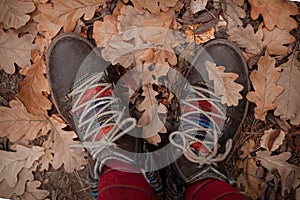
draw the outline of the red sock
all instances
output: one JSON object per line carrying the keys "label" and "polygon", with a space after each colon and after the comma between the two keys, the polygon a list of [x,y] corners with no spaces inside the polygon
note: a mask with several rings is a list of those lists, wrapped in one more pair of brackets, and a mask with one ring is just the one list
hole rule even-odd
{"label": "red sock", "polygon": [[110,167],[105,166],[102,171],[99,183],[98,192],[98,199],[105,200],[124,200],[134,199],[151,200],[155,199],[153,192],[149,185],[142,174],[143,173],[133,173],[141,171],[135,167],[123,162],[116,160],[111,160],[109,164]]}
{"label": "red sock", "polygon": [[216,179],[211,178],[207,178],[194,183],[188,186],[187,186],[185,194],[185,200],[194,200],[201,199],[210,200],[214,199],[223,200],[245,200],[245,197],[239,193],[237,189],[232,186],[224,181],[223,181]]}

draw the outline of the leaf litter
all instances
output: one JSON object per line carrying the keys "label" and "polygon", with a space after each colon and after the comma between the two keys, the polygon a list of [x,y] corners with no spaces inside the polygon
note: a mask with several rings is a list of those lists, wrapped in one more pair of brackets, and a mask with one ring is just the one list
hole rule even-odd
{"label": "leaf litter", "polygon": [[[49,86],[45,77],[45,54],[52,39],[62,32],[75,32],[94,40],[97,45],[104,48],[102,52],[104,58],[116,65],[121,65],[124,71],[136,67],[142,74],[143,86],[132,99],[139,125],[144,129],[143,135],[150,144],[159,145],[165,138],[170,130],[170,118],[175,119],[170,114],[178,108],[174,102],[174,94],[160,85],[158,80],[164,80],[169,67],[181,71],[182,63],[175,52],[176,48],[181,47],[183,42],[169,30],[176,30],[187,36],[189,43],[204,43],[214,38],[226,38],[236,43],[244,52],[253,69],[249,76],[254,90],[248,93],[247,99],[252,102],[249,113],[237,140],[238,142],[226,163],[237,182],[240,190],[253,199],[273,198],[280,196],[287,199],[299,196],[299,161],[300,157],[299,132],[300,119],[299,106],[299,50],[299,4],[282,0],[270,1],[255,0],[193,1],[176,0],[160,1],[127,0],[121,1],[90,0],[86,1],[79,0],[64,2],[60,0],[42,1],[27,1],[13,0],[4,2],[0,7],[4,11],[0,15],[0,54],[7,58],[0,61],[0,68],[9,74],[20,73],[26,76],[19,84],[17,100],[4,96],[10,103],[10,107],[0,107],[0,136],[10,144],[0,151],[0,162],[11,163],[16,167],[6,168],[7,164],[1,165],[0,185],[1,197],[20,199],[36,199],[55,198],[63,194],[53,179],[51,183],[47,183],[50,173],[63,175],[67,172],[72,174],[86,165],[85,155],[83,149],[69,149],[68,145],[77,144],[75,132],[71,131],[58,115],[52,115]],[[237,75],[225,72],[226,66],[217,66],[210,62],[206,67],[215,85],[215,92],[223,98],[222,103],[237,106],[242,86],[235,83]],[[220,81],[226,82],[225,87],[217,88]],[[66,188],[65,197],[73,197]],[[17,15],[9,17],[12,9]],[[80,20],[81,28],[77,29]]]}

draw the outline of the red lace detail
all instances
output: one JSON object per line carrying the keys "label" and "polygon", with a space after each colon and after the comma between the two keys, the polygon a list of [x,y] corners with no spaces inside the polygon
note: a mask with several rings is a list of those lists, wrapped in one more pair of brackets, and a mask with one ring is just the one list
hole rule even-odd
{"label": "red lace detail", "polygon": [[190,147],[199,152],[204,153],[209,153],[209,150],[204,146],[203,145],[201,142],[195,142],[191,144]]}

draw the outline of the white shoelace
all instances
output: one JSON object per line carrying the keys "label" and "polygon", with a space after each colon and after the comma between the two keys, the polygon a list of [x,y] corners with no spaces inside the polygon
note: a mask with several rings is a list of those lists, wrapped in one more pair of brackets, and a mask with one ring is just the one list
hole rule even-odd
{"label": "white shoelace", "polygon": [[[180,149],[188,160],[201,166],[205,164],[211,165],[221,161],[225,159],[229,153],[231,149],[232,145],[232,139],[227,140],[224,154],[218,154],[218,140],[220,136],[222,129],[215,120],[217,118],[221,120],[226,120],[226,115],[219,106],[216,105],[216,103],[220,104],[222,100],[211,91],[205,88],[195,86],[191,86],[190,90],[191,90],[193,97],[182,100],[182,106],[187,106],[194,109],[190,111],[183,113],[180,117],[180,123],[185,122],[183,123],[189,124],[189,127],[181,127],[179,131],[173,132],[169,137],[170,142],[176,147]],[[196,115],[198,116],[202,115],[208,118],[212,125],[212,128],[206,128],[198,123],[196,123],[188,118],[188,117],[192,115]],[[217,113],[204,111],[204,110],[192,104],[192,102],[197,102],[200,101],[206,101],[212,105],[216,110],[217,108]],[[190,146],[196,142],[199,142],[205,149],[209,151],[204,153],[200,151],[198,153]],[[196,138],[197,131],[204,131],[206,134],[203,140]],[[210,95],[207,97],[205,94]]]}
{"label": "white shoelace", "polygon": [[[103,76],[103,72],[101,73],[92,75],[87,78],[74,87],[72,93],[71,91],[68,95],[73,98],[72,107],[72,112],[75,113],[80,110],[80,113],[77,126],[83,135],[83,147],[87,148],[90,152],[93,158],[97,158],[98,154],[102,152],[106,147],[113,146],[117,146],[114,142],[132,130],[136,125],[136,120],[133,118],[129,118],[123,119],[125,107],[121,110],[113,110],[113,105],[116,105],[118,103],[119,99],[113,96],[105,96],[97,97],[111,88],[112,88],[112,84],[104,82],[98,82]],[[95,89],[98,87],[102,87],[102,89],[93,95],[93,97],[83,103],[80,102],[87,90]],[[112,127],[109,131],[102,136],[100,140],[97,140],[98,133],[102,130],[108,127]],[[74,147],[79,145],[73,145]]]}

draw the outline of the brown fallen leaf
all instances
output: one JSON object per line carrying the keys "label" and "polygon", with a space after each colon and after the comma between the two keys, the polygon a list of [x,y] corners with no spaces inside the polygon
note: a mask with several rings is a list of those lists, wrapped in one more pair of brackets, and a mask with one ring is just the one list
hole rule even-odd
{"label": "brown fallen leaf", "polygon": [[298,51],[294,51],[292,55],[290,55],[288,62],[284,63],[280,67],[283,71],[281,72],[280,77],[277,84],[284,87],[283,93],[276,99],[275,103],[277,107],[274,113],[276,116],[280,116],[281,119],[286,120],[290,120],[290,123],[294,125],[300,125],[300,90],[299,92],[300,84],[300,63],[297,59]]}
{"label": "brown fallen leaf", "polygon": [[22,146],[18,145],[17,147],[16,145],[16,152],[0,151],[0,182],[4,180],[7,182],[8,186],[12,187],[16,186],[16,185],[18,181],[18,175],[23,168],[27,168],[30,169],[33,165],[33,163],[39,159],[44,153],[44,148],[42,147],[35,146],[31,148],[29,148]]}
{"label": "brown fallen leaf", "polygon": [[[49,134],[48,138],[43,144],[46,151],[48,150],[54,155],[52,160],[50,162],[53,168],[57,169],[64,165],[64,169],[67,173],[71,173],[75,170],[80,170],[85,164],[86,166],[87,160],[83,157],[85,157],[84,150],[83,148],[71,148],[68,146],[80,143],[77,141],[72,140],[77,137],[75,132],[71,131],[64,131],[63,128],[66,127],[66,123],[59,122],[63,120],[54,115],[49,118],[48,125],[51,131]],[[41,159],[45,159],[50,157],[46,155],[44,155],[48,157]]]}
{"label": "brown fallen leaf", "polygon": [[106,15],[103,19],[103,21],[97,21],[94,23],[93,36],[96,42],[97,46],[102,47],[103,47],[107,46],[113,35],[118,34],[118,30],[117,27],[118,21],[114,19],[112,15]]}
{"label": "brown fallen leaf", "polygon": [[[141,56],[154,57],[158,57],[153,59],[148,59],[148,62],[152,60],[152,62],[159,60],[168,60],[169,65],[175,65],[177,61],[173,48],[180,43],[180,40],[174,36],[173,29],[177,28],[178,24],[174,16],[174,8],[170,9],[166,12],[162,12],[156,16],[152,16],[147,10],[140,14],[131,6],[123,6],[120,10],[120,14],[118,17],[118,32],[117,32],[110,36],[110,41],[105,46],[104,50],[102,51],[102,55],[105,60],[109,61],[113,64],[120,64],[127,69],[130,66],[140,66],[142,63]],[[107,21],[103,21],[102,26],[107,26],[112,23],[108,20]],[[146,51],[150,48],[156,49],[151,51]],[[96,31],[94,34],[99,35]],[[101,46],[105,44],[97,44]],[[153,55],[149,55],[150,52]]]}
{"label": "brown fallen leaf", "polygon": [[167,112],[167,108],[162,104],[159,104],[156,98],[158,94],[158,92],[154,91],[151,83],[150,83],[143,86],[143,91],[142,96],[146,97],[144,99],[140,104],[136,105],[137,110],[138,110],[143,113],[139,119],[137,124],[143,127],[143,132],[142,134],[144,139],[150,143],[156,145],[161,141],[160,137],[157,132],[165,133],[166,131],[164,124],[159,117],[159,113],[165,114]]}
{"label": "brown fallen leaf", "polygon": [[286,1],[280,0],[249,0],[249,2],[251,6],[251,12],[250,12],[252,20],[256,20],[259,16],[261,14],[264,20],[266,28],[269,30],[273,30],[276,26],[280,29],[284,29],[291,30],[297,27],[297,23],[294,19],[289,16],[292,15],[297,15],[298,13],[298,9],[296,5],[294,3]]}
{"label": "brown fallen leaf", "polygon": [[254,151],[255,143],[252,139],[248,139],[244,144],[241,149],[242,153],[243,152],[240,156],[241,160],[239,165],[240,166],[238,167],[243,169],[243,171],[239,176],[237,180],[237,184],[240,186],[244,186],[246,194],[254,199],[256,199],[259,197],[259,193],[256,191],[259,191],[263,184],[263,180],[258,177],[257,176],[258,167],[256,164],[255,159],[249,154]]}
{"label": "brown fallen leaf", "polygon": [[255,34],[253,28],[249,23],[244,29],[241,25],[241,27],[235,27],[229,28],[228,33],[229,37],[227,38],[232,41],[237,43],[239,47],[244,48],[247,53],[258,54],[261,52],[264,46],[263,41],[262,43],[263,33],[261,30],[258,30]]}
{"label": "brown fallen leaf", "polygon": [[235,4],[241,7],[242,5],[243,7],[244,1],[245,0],[232,0],[234,4]]}
{"label": "brown fallen leaf", "polygon": [[[261,164],[271,172],[272,170],[277,169],[281,177],[281,193],[283,197],[286,190],[289,193],[293,187],[295,190],[296,188],[300,183],[300,167],[295,165],[293,165],[287,162],[286,161],[290,158],[291,154],[290,152],[284,152],[278,155],[271,156],[271,152],[263,151],[259,151],[256,153],[256,157],[261,163]],[[288,185],[286,184],[287,180],[286,180],[291,173],[294,173],[294,177],[292,182]]]}
{"label": "brown fallen leaf", "polygon": [[173,7],[177,4],[178,0],[151,0],[153,1],[145,0],[130,0],[133,4],[135,9],[140,13],[143,13],[144,9],[145,9],[149,10],[152,14],[157,15],[161,12],[161,10],[165,12],[166,11],[170,8]]}
{"label": "brown fallen leaf", "polygon": [[30,13],[34,11],[35,10],[35,6],[33,2],[29,1],[15,0],[4,0],[0,2],[0,11],[1,9],[0,16],[0,22],[3,22],[5,30],[6,29],[13,28],[17,29],[25,25],[30,19],[30,15],[27,14]]}
{"label": "brown fallen leaf", "polygon": [[265,55],[260,58],[258,62],[258,70],[253,70],[250,75],[250,79],[254,87],[254,91],[250,91],[246,96],[249,101],[257,105],[254,110],[255,118],[264,121],[268,111],[276,108],[276,104],[274,102],[278,96],[282,93],[284,87],[276,85],[280,75],[280,68],[275,68],[275,59],[268,56],[270,55]]}
{"label": "brown fallen leaf", "polygon": [[50,88],[47,80],[45,76],[46,70],[45,60],[43,55],[40,55],[38,51],[33,51],[32,54],[33,65],[29,66],[25,68],[20,71],[21,74],[26,76],[25,79],[19,82],[18,93],[16,97],[20,99],[23,103],[29,112],[36,115],[43,113],[47,110],[50,110],[52,105],[50,101],[47,97],[43,95],[43,91],[47,94],[51,93],[50,92]]}
{"label": "brown fallen leaf", "polygon": [[293,36],[289,33],[290,31],[291,30],[287,29],[282,30],[276,27],[271,31],[267,30],[269,29],[264,28],[263,31],[264,35],[263,42],[267,47],[269,54],[278,55],[283,55],[288,53],[288,47],[286,46],[282,46],[285,44],[289,44],[294,42],[295,40],[294,36]]}
{"label": "brown fallen leaf", "polygon": [[245,10],[236,5],[232,0],[225,0],[225,1],[222,5],[224,11],[225,17],[228,23],[228,27],[229,29],[233,27],[242,27],[243,25],[241,18],[245,18],[246,16],[246,14]]}
{"label": "brown fallen leaf", "polygon": [[31,168],[30,169],[24,168],[19,172],[17,181],[18,181],[16,185],[14,187],[10,187],[7,182],[8,181],[4,180],[1,182],[0,183],[0,193],[2,198],[12,198],[14,194],[15,195],[21,195],[25,192],[26,186],[26,182],[29,181],[33,181],[34,179],[33,173],[32,172],[36,170],[37,166],[37,164],[36,164]]}
{"label": "brown fallen leaf", "polygon": [[14,63],[16,63],[19,67],[23,68],[31,64],[30,61],[30,54],[32,49],[34,49],[34,45],[32,44],[33,40],[33,36],[28,34],[21,37],[20,37],[15,33],[13,31],[9,30],[8,32],[4,33],[1,34],[0,41],[0,53],[1,57],[6,59],[0,59],[0,68],[3,68],[6,73],[12,74],[15,72],[15,68]]}
{"label": "brown fallen leaf", "polygon": [[217,96],[221,96],[221,101],[223,104],[227,104],[229,106],[237,106],[239,100],[243,98],[242,97],[239,92],[243,90],[243,86],[239,84],[234,82],[238,77],[238,74],[228,72],[224,72],[226,67],[224,66],[218,66],[217,68],[216,64],[209,61],[205,62],[206,69],[209,75],[209,80],[213,80],[214,82],[214,91]]}
{"label": "brown fallen leaf", "polygon": [[33,18],[38,22],[38,31],[46,31],[50,38],[53,38],[59,31],[63,26],[64,32],[72,32],[74,29],[78,20],[84,15],[84,19],[87,20],[91,19],[94,15],[95,11],[97,10],[99,6],[105,4],[106,0],[88,0],[90,1],[80,0],[67,1],[59,0],[52,0],[51,3],[43,4],[39,4],[38,9],[41,13]]}
{"label": "brown fallen leaf", "polygon": [[30,181],[26,183],[26,188],[25,193],[18,197],[21,200],[29,200],[27,199],[34,200],[41,200],[46,198],[50,193],[46,190],[38,189],[40,187],[41,183],[40,181]]}
{"label": "brown fallen leaf", "polygon": [[204,10],[207,4],[208,0],[192,0],[194,1],[190,1],[190,8],[193,14],[194,14],[200,11]]}
{"label": "brown fallen leaf", "polygon": [[269,151],[272,152],[279,148],[280,146],[281,145],[282,145],[286,135],[284,131],[280,130],[275,130],[271,128],[272,129],[265,130],[263,135],[260,141],[260,146]]}
{"label": "brown fallen leaf", "polygon": [[6,107],[0,107],[0,137],[7,137],[11,142],[15,142],[19,140],[24,136],[26,140],[32,141],[38,136],[47,134],[48,131],[46,118],[42,116],[36,116],[29,113],[21,102],[17,100],[9,101],[10,108]]}

